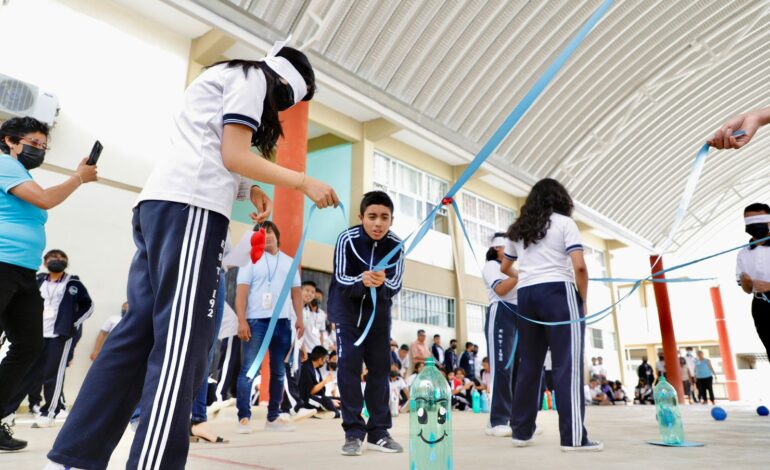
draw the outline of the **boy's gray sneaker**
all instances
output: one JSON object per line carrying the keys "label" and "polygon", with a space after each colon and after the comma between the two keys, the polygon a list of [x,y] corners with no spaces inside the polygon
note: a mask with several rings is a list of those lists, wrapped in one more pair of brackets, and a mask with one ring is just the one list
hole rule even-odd
{"label": "boy's gray sneaker", "polygon": [[368,441],[367,446],[369,449],[387,453],[402,453],[404,448],[389,436],[379,439],[376,443]]}
{"label": "boy's gray sneaker", "polygon": [[361,439],[353,438],[346,438],[345,443],[341,450],[341,454],[345,456],[358,456],[362,455],[363,447],[363,443]]}

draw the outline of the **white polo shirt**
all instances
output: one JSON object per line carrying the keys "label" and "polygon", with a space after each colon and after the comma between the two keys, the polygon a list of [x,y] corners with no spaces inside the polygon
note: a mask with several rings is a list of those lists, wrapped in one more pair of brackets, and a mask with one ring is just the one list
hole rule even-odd
{"label": "white polo shirt", "polygon": [[[174,119],[175,125],[171,132],[172,149],[170,154],[154,156],[158,160],[137,201],[156,200],[179,202],[214,211],[230,218],[233,201],[244,184],[240,176],[227,170],[224,165],[221,152],[221,142],[224,125],[230,123],[242,124],[256,132],[260,124],[266,91],[265,77],[261,69],[251,68],[246,76],[241,66],[232,67],[222,64],[207,69],[195,79],[185,92],[183,109]],[[256,154],[253,158],[262,158]]]}
{"label": "white polo shirt", "polygon": [[303,341],[306,352],[310,353],[315,346],[324,346],[321,343],[321,333],[326,333],[326,323],[327,315],[320,307],[317,312],[312,312],[308,307],[303,308],[304,330]]}
{"label": "white polo shirt", "polygon": [[574,282],[574,273],[570,255],[573,251],[583,250],[578,227],[572,218],[555,213],[550,216],[550,223],[544,238],[524,248],[523,241],[506,240],[505,257],[511,260],[518,260],[519,281],[518,288],[550,282]]}
{"label": "white polo shirt", "polygon": [[[288,274],[293,258],[279,251],[276,255],[265,252],[260,260],[255,264],[249,263],[238,270],[237,285],[249,285],[249,292],[246,315],[247,319],[261,319],[270,318],[279,295]],[[291,319],[293,312],[293,304],[289,293],[280,313],[279,319]],[[301,287],[299,274],[295,272],[292,287]]]}
{"label": "white polo shirt", "polygon": [[494,288],[501,282],[509,278],[507,275],[501,272],[500,263],[494,260],[491,260],[486,262],[482,270],[482,277],[488,292],[489,303],[491,304],[500,300],[513,304],[517,304],[517,291],[516,287],[507,293],[501,296],[497,295],[494,291]]}
{"label": "white polo shirt", "polygon": [[741,274],[744,273],[751,277],[753,280],[770,281],[770,247],[759,245],[753,251],[747,247],[740,250],[737,255],[736,278],[739,285],[741,284],[740,279]]}

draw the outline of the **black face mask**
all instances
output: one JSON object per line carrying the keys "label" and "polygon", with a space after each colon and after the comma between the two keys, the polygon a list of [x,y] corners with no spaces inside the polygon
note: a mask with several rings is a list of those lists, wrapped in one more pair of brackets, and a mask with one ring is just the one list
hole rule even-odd
{"label": "black face mask", "polygon": [[310,305],[315,308],[317,308],[319,306],[319,302],[318,299],[313,299],[312,301],[311,299]]}
{"label": "black face mask", "polygon": [[67,262],[63,260],[55,259],[49,261],[46,265],[49,272],[54,273],[60,273],[64,271],[67,267]]}
{"label": "black face mask", "polygon": [[288,85],[284,85],[278,81],[278,85],[274,89],[274,101],[278,111],[284,111],[288,109],[294,105],[294,101],[293,92],[292,88]]}
{"label": "black face mask", "polygon": [[[770,226],[766,223],[747,224],[745,231],[755,240],[759,240],[767,237],[770,233]],[[755,244],[750,248],[754,248]]]}
{"label": "black face mask", "polygon": [[337,370],[337,363],[335,362],[329,362],[328,365],[329,370],[333,371]]}
{"label": "black face mask", "polygon": [[46,151],[23,143],[23,151],[17,155],[18,161],[28,170],[30,170],[39,167],[44,161]]}
{"label": "black face mask", "polygon": [[127,308],[121,308],[121,317],[125,316],[125,315],[127,312]]}

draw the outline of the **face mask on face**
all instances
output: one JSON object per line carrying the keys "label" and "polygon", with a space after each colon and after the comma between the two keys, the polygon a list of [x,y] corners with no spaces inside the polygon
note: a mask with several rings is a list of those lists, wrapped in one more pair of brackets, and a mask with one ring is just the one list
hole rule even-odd
{"label": "face mask on face", "polygon": [[281,84],[280,81],[274,90],[274,97],[276,106],[279,111],[284,111],[288,109],[294,105],[293,91],[290,86]]}
{"label": "face mask on face", "polygon": [[747,224],[745,230],[753,239],[757,240],[765,238],[770,234],[770,226],[766,223]]}
{"label": "face mask on face", "polygon": [[127,309],[126,307],[122,307],[121,310],[121,317],[126,315],[125,314],[127,313]]}
{"label": "face mask on face", "polygon": [[54,259],[49,261],[46,265],[49,272],[54,273],[60,273],[65,270],[67,266],[67,262],[63,260],[58,259]]}
{"label": "face mask on face", "polygon": [[43,163],[46,151],[26,144],[23,144],[23,151],[17,155],[18,161],[28,170],[30,170],[39,167]]}
{"label": "face mask on face", "polygon": [[329,362],[328,365],[329,370],[333,371],[337,370],[337,363],[335,362]]}

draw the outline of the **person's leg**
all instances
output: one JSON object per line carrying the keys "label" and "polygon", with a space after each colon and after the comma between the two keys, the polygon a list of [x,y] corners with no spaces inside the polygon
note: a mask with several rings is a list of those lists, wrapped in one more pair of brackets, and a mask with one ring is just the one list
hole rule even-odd
{"label": "person's leg", "polygon": [[[251,336],[250,340],[242,343],[242,357],[243,359],[240,371],[238,375],[237,396],[236,406],[237,406],[239,420],[251,418],[251,397],[253,385],[253,379],[248,378],[247,373],[256,357],[262,341],[262,336],[257,337],[258,325],[258,320],[252,319],[247,320],[251,331]],[[258,374],[261,368],[259,367]]]}
{"label": "person's leg", "polygon": [[559,417],[561,446],[578,447],[589,443],[584,424],[585,407],[583,377],[583,343],[585,324],[581,322],[573,322],[583,317],[582,301],[572,283],[548,283],[544,293],[543,302],[547,302],[543,315],[546,321],[553,322],[572,320],[571,324],[546,327],[546,336],[551,349],[556,400]]}
{"label": "person's leg", "polygon": [[[27,389],[27,396],[30,412],[37,407],[38,411],[43,401],[42,393],[43,391],[43,383],[44,379],[43,374],[43,361],[42,363],[38,357],[38,362],[30,369],[29,374],[30,385]],[[44,351],[40,357],[44,357],[45,353]]]}
{"label": "person's leg", "polygon": [[504,304],[500,302],[496,302],[490,307],[487,320],[488,357],[492,376],[492,386],[489,392],[491,402],[489,423],[491,427],[509,425],[510,421],[513,397],[513,390],[514,370],[518,369],[515,358],[510,369],[506,367],[513,353],[514,339],[516,333],[515,306],[511,304]]}
{"label": "person's leg", "polygon": [[713,388],[713,377],[708,377],[705,381],[705,388],[708,394],[709,399],[713,405],[714,403],[715,405],[715,398]]}
{"label": "person's leg", "polygon": [[366,436],[366,423],[361,415],[364,400],[361,388],[361,379],[364,345],[357,347],[353,344],[360,337],[361,330],[352,325],[347,325],[337,323],[337,342],[338,364],[337,376],[342,407],[342,424],[346,438],[355,438],[363,441]]}
{"label": "person's leg", "polygon": [[[44,340],[43,350],[23,379],[18,389],[18,393],[7,402],[4,410],[0,410],[2,418],[16,412],[20,406],[28,392],[33,387],[37,386],[33,384],[40,384],[41,390],[43,381],[45,364],[48,355],[49,341]],[[37,404],[39,405],[43,399],[38,399]],[[32,405],[30,405],[30,411],[32,411]]]}
{"label": "person's leg", "polygon": [[768,357],[770,357],[770,303],[764,300],[755,298],[752,303],[752,315],[758,335],[766,350]]}
{"label": "person's leg", "polygon": [[41,416],[50,418],[54,418],[56,414],[64,408],[64,403],[62,394],[64,378],[69,355],[73,342],[73,338],[67,338],[58,337],[48,339],[48,354],[46,354],[46,362],[44,366],[44,375],[45,379],[43,385],[45,403],[41,409]]}
{"label": "person's leg", "polygon": [[127,468],[152,466],[171,470],[184,468],[189,447],[189,426],[193,395],[207,373],[207,358],[213,339],[216,298],[219,279],[218,271],[228,224],[227,218],[220,214],[192,206],[176,203],[146,201],[142,206],[152,203],[147,211],[142,212],[142,224],[151,234],[150,258],[151,274],[158,279],[153,316],[154,343],[149,355],[141,402],[143,417],[135,435]]}
{"label": "person's leg", "polygon": [[35,364],[44,347],[42,332],[42,322],[43,302],[36,283],[34,271],[20,268],[5,264],[0,264],[0,330],[4,331],[10,345],[6,355],[0,363],[0,410],[4,410],[9,406],[9,402],[20,392],[20,386],[31,367]]}
{"label": "person's leg", "polygon": [[198,391],[193,402],[191,422],[193,425],[202,423],[207,421],[207,415],[206,410],[209,387],[208,378],[208,371],[212,364],[217,343],[217,339],[222,322],[225,294],[224,273],[220,272],[218,289],[216,299],[215,326],[212,340],[212,344],[208,355],[206,372],[203,381],[198,388]]}
{"label": "person's leg", "polygon": [[[276,324],[274,333],[269,346],[270,366],[269,398],[267,420],[271,422],[276,420],[280,413],[280,406],[283,396],[285,372],[284,359],[289,350],[292,336],[291,329],[291,322],[287,319],[280,319]],[[261,320],[260,323],[262,327],[258,335],[264,336],[268,326],[269,320]]]}
{"label": "person's leg", "polygon": [[[514,439],[524,441],[531,439],[535,430],[535,424],[540,401],[540,379],[547,348],[545,332],[546,327],[536,324],[520,317],[517,321],[519,335],[518,346],[521,356],[519,361],[510,419]],[[518,295],[519,303],[518,307],[521,314],[532,319],[539,320],[539,310],[536,302],[539,295],[537,285],[520,289]]]}
{"label": "person's leg", "polygon": [[704,380],[699,378],[696,379],[696,384],[698,391],[699,398],[699,402],[704,403],[706,402],[706,399],[704,385]]}
{"label": "person's leg", "polygon": [[239,355],[240,348],[236,349],[235,344],[238,336],[223,338],[220,348],[220,357],[218,381],[216,391],[216,401],[223,401],[228,398],[228,393],[232,380],[233,372],[232,365],[233,367],[234,356]]}
{"label": "person's leg", "polygon": [[388,429],[392,428],[392,418],[389,408],[389,398],[390,388],[389,384],[390,364],[390,327],[373,327],[361,348],[364,354],[363,358],[368,370],[365,393],[365,400],[370,417],[367,423],[367,440],[374,444],[381,439],[389,436]]}
{"label": "person's leg", "polygon": [[50,460],[63,465],[79,468],[106,468],[113,450],[122,436],[140,398],[147,368],[147,357],[153,345],[153,312],[158,281],[152,274],[147,241],[142,231],[139,213],[141,209],[137,208],[134,212],[133,226],[135,243],[137,247],[129,272],[127,286],[129,310],[109,335],[100,353],[89,369],[71,411],[48,456]]}

